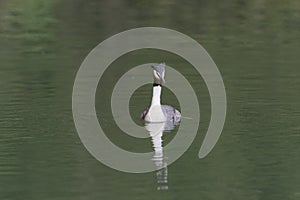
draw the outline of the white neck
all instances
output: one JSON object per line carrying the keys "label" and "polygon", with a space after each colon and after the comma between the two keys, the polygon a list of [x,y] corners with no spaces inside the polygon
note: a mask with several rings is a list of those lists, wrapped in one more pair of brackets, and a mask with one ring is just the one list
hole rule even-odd
{"label": "white neck", "polygon": [[161,98],[160,100],[161,92],[161,88],[162,90],[161,86],[154,86],[153,89],[153,93],[151,105],[161,105]]}

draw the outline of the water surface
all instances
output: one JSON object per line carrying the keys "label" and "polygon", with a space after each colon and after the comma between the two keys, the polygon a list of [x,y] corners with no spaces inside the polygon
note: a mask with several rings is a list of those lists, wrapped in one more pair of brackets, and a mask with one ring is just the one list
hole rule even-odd
{"label": "water surface", "polygon": [[[232,199],[295,200],[300,198],[299,147],[300,93],[300,58],[300,5],[298,0],[278,1],[251,1],[239,0],[230,2],[210,1],[190,1],[183,3],[177,0],[147,1],[135,1],[59,0],[49,1],[27,0],[1,0],[0,5],[0,145],[0,199],[64,199],[209,199],[223,200]],[[200,103],[201,119],[198,135],[193,144],[180,159],[168,167],[168,191],[157,191],[156,173],[138,174],[128,174],[116,171],[101,164],[90,155],[81,143],[75,129],[72,117],[71,102],[72,88],[76,73],[81,63],[90,50],[103,40],[121,31],[142,26],[158,26],[177,30],[190,36],[204,46],[216,63],[223,77],[228,99],[228,110],[224,130],[219,141],[212,152],[205,159],[199,160],[197,154],[210,120],[210,99],[205,84],[186,61],[170,53],[153,50],[144,50],[130,53],[121,57],[113,63],[98,88],[96,100],[97,113],[104,114],[99,120],[103,127],[110,130],[109,138],[121,147],[140,152],[151,151],[151,140],[132,140],[124,135],[115,125],[109,110],[111,89],[115,81],[129,68],[144,63],[165,61],[168,65],[177,68],[184,66],[181,71],[194,86]],[[130,106],[132,118],[139,124],[143,124],[138,118],[151,97],[151,86],[147,85],[140,88],[133,97]],[[163,102],[179,106],[171,91],[165,90],[162,97]],[[176,129],[170,133],[164,135],[164,143],[170,141],[176,133]]]}

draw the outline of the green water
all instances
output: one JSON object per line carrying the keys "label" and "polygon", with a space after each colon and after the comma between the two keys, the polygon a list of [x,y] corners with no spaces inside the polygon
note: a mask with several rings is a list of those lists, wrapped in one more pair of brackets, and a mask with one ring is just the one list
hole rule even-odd
{"label": "green water", "polygon": [[[231,199],[260,200],[296,200],[300,198],[300,133],[300,77],[300,3],[296,0],[278,1],[257,0],[211,1],[140,1],[56,0],[50,1],[28,0],[0,0],[0,7],[0,199],[6,200],[25,199],[36,200],[99,199],[187,199],[226,200]],[[192,145],[180,159],[168,167],[168,191],[157,191],[156,172],[141,174],[127,174],[108,168],[93,158],[83,146],[76,132],[72,117],[71,101],[73,84],[77,70],[85,57],[97,44],[120,31],[143,26],[153,26],[169,28],[185,33],[203,45],[217,64],[224,80],[227,94],[228,106],[226,122],[219,141],[211,153],[203,160],[198,159],[198,152],[210,120],[210,100],[205,84],[193,70],[187,67],[182,72],[191,83],[197,83],[194,88],[200,101],[201,115],[200,129]],[[109,95],[114,82],[122,75],[121,66],[129,68],[144,63],[165,61],[168,65],[177,67],[185,61],[170,53],[151,50],[142,50],[125,55],[114,62],[99,86],[96,99],[97,112],[102,114],[99,120],[105,129],[109,129],[108,137],[121,147],[136,151],[151,151],[151,141],[132,140],[122,134],[113,121],[109,108]],[[132,118],[139,124],[143,124],[138,120],[140,113],[149,102],[152,87],[148,85],[139,89],[133,97],[130,106]],[[179,106],[171,91],[166,90],[162,97],[164,102]],[[177,129],[163,137],[166,143],[171,140]]]}

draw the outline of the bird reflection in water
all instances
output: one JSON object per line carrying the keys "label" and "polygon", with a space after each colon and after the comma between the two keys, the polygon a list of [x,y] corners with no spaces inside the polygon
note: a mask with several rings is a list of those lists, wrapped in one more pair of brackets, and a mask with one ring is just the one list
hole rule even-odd
{"label": "bird reflection in water", "polygon": [[156,173],[157,186],[157,190],[167,190],[169,189],[168,184],[168,176],[167,159],[167,155],[164,155],[163,148],[163,135],[164,131],[168,131],[173,130],[178,123],[178,121],[166,121],[168,122],[154,123],[146,123],[145,126],[146,130],[149,132],[151,139],[154,152],[152,159],[155,165],[157,170]]}

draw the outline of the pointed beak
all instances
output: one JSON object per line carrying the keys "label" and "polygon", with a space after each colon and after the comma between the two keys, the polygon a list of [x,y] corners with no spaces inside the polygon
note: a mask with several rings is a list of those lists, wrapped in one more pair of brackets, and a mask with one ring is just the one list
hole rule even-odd
{"label": "pointed beak", "polygon": [[152,64],[151,68],[155,71],[157,72],[157,74],[159,77],[163,85],[165,83],[164,74],[164,68],[162,68],[159,66],[153,66]]}

